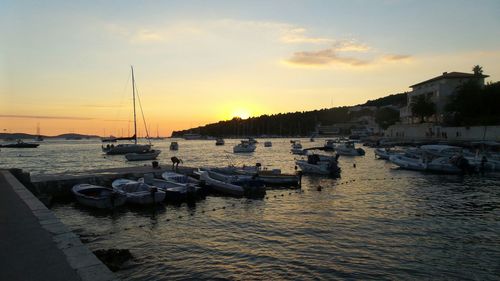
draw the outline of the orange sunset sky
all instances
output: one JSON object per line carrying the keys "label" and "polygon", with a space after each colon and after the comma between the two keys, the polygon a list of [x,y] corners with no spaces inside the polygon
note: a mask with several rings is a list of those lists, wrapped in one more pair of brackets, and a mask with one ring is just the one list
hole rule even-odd
{"label": "orange sunset sky", "polygon": [[280,112],[301,111],[363,103],[367,100],[409,90],[408,86],[448,71],[470,72],[475,64],[481,65],[490,82],[500,80],[500,1],[161,1],[0,1],[0,127],[3,132],[36,133],[37,123],[45,136],[71,132],[76,133],[120,136],[129,130],[132,119],[132,96],[130,65],[134,66],[136,80],[145,116],[153,135],[169,136],[171,132],[238,116],[243,118]]}

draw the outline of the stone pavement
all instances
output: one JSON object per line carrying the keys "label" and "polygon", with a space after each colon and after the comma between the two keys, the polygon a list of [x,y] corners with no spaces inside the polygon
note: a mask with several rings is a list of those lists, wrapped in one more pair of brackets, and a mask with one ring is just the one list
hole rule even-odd
{"label": "stone pavement", "polygon": [[98,281],[103,280],[116,280],[114,274],[105,267],[86,246],[82,244],[78,237],[73,233],[7,170],[0,170],[0,280],[62,280],[66,281],[77,280],[93,280]]}

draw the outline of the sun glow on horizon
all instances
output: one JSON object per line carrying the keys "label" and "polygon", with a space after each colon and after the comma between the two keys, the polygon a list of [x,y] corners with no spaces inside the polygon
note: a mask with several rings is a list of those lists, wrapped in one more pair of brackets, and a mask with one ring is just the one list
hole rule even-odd
{"label": "sun glow on horizon", "polygon": [[232,113],[232,118],[237,117],[243,119],[248,119],[251,115],[249,111],[245,109],[237,108],[239,109],[235,109]]}

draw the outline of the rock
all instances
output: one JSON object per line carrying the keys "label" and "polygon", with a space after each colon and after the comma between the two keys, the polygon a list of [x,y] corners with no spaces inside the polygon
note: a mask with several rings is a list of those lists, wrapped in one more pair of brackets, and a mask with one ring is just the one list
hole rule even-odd
{"label": "rock", "polygon": [[129,250],[127,249],[100,249],[102,250],[97,250],[93,252],[110,270],[114,272],[118,271],[125,262],[129,260],[133,257]]}

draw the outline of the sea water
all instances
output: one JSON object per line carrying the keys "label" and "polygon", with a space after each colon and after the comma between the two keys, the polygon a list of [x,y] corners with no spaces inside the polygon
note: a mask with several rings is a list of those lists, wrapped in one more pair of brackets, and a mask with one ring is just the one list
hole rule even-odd
{"label": "sea water", "polygon": [[[194,204],[167,205],[155,208],[141,208],[127,207],[111,212],[98,212],[83,208],[74,202],[56,203],[51,209],[70,229],[77,233],[91,250],[115,248],[129,249],[134,258],[115,274],[123,280],[164,280],[201,279],[254,280],[258,279],[281,280],[384,279],[431,279],[498,280],[500,273],[500,176],[496,174],[467,176],[426,174],[398,169],[389,162],[375,159],[372,148],[365,148],[367,155],[359,157],[341,157],[339,161],[342,171],[340,180],[317,176],[304,176],[301,191],[284,189],[268,191],[265,198],[251,199],[210,196]],[[104,156],[98,140],[46,140],[36,149],[1,149],[0,154],[0,167],[18,167],[31,172],[33,176],[55,173],[149,164],[150,161],[135,163],[126,162],[123,156]],[[189,141],[179,140],[179,151],[168,151],[170,139],[154,141],[154,147],[163,151],[159,158],[160,166],[171,165],[170,157],[177,156],[188,166],[252,165],[259,163],[268,168],[278,168],[285,172],[293,172],[295,168],[294,160],[300,157],[290,153],[290,139],[270,139],[274,145],[268,149],[263,146],[265,139],[260,139],[255,153],[235,155],[231,149],[239,140],[226,140],[225,146],[215,146],[215,141],[197,140]],[[303,148],[322,145],[322,139],[313,143],[303,138]]]}

